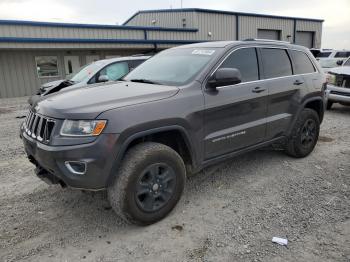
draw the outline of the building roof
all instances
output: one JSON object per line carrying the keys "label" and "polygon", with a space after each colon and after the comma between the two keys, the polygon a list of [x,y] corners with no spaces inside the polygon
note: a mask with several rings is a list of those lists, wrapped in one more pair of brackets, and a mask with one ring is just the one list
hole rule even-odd
{"label": "building roof", "polygon": [[196,32],[199,30],[195,28],[175,28],[161,27],[137,26],[117,25],[113,25],[93,24],[71,23],[46,22],[33,21],[15,20],[0,20],[0,25],[13,25],[30,26],[34,26],[57,27],[74,28],[107,29],[111,29],[132,30],[136,30],[159,31],[170,31],[191,32]]}
{"label": "building roof", "polygon": [[304,18],[298,17],[280,16],[274,15],[260,14],[254,13],[236,12],[232,11],[216,10],[211,9],[193,8],[182,8],[178,9],[169,9],[147,10],[143,10],[139,11],[132,16],[126,21],[122,24],[125,25],[129,22],[136,16],[140,14],[147,13],[154,13],[175,12],[198,12],[205,13],[226,14],[233,15],[246,16],[250,16],[261,17],[269,18],[290,19],[294,19],[308,21],[320,22],[324,22],[324,20],[322,19],[318,19]]}

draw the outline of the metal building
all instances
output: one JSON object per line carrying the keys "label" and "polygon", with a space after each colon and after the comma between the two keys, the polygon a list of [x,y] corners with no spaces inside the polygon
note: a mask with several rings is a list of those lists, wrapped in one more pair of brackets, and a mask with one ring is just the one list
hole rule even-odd
{"label": "metal building", "polygon": [[[39,86],[44,83],[64,78],[84,65],[93,61],[104,58],[156,51],[179,45],[203,41],[228,40],[240,40],[250,38],[263,38],[289,41],[309,47],[321,48],[322,20],[253,14],[202,9],[167,9],[165,10],[149,10],[137,12],[121,26],[106,25],[40,22],[24,21],[0,20],[0,97],[13,97],[30,95],[36,92]],[[41,73],[39,69],[48,64],[51,71],[49,76]]]}

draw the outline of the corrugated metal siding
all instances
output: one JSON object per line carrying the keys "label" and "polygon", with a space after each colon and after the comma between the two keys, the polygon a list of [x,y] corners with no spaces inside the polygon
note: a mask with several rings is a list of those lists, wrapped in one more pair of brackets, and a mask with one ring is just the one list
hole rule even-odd
{"label": "corrugated metal siding", "polygon": [[[182,19],[186,18],[186,27],[191,28],[197,28],[200,30],[196,33],[163,32],[148,32],[149,39],[170,39],[193,40],[235,40],[236,34],[236,17],[233,15],[206,13],[184,12],[170,12],[166,13],[142,13],[133,18],[127,25],[158,26],[162,27],[183,28],[183,23]],[[156,24],[151,24],[152,20],[156,20]],[[207,34],[210,32],[213,33],[211,37]]]}
{"label": "corrugated metal siding", "polygon": [[154,45],[150,44],[113,44],[105,43],[107,44],[101,43],[46,43],[9,43],[3,42],[5,43],[0,43],[0,49],[97,49],[95,50],[103,49],[109,49],[113,48],[120,49],[152,49]]}
{"label": "corrugated metal siding", "polygon": [[[83,51],[73,51],[68,54],[64,51],[0,51],[0,98],[26,96],[34,94],[41,85],[48,82],[64,78],[65,76],[63,56],[68,55],[79,56],[82,65],[84,64],[86,55],[91,55],[91,52]],[[58,56],[59,76],[57,77],[53,77],[39,78],[36,71],[35,56]],[[99,55],[101,59],[108,55],[116,55],[125,56],[130,55],[133,53],[142,53],[142,49],[138,50],[127,50],[121,51],[119,50],[109,49],[107,50],[99,51],[92,54]]]}
{"label": "corrugated metal siding", "polygon": [[[183,28],[183,23],[182,19],[186,19],[186,28],[197,28],[197,12],[166,12],[162,13],[154,12],[151,13],[140,13],[127,23],[127,25],[131,25],[154,26],[162,27],[179,28]],[[156,22],[154,25],[152,22],[154,19]]]}
{"label": "corrugated metal siding", "polygon": [[[53,81],[62,78],[63,71],[59,69],[60,76],[56,77],[39,79],[37,76],[35,61],[35,53],[23,51],[18,52],[4,51],[0,51],[0,77],[1,81],[0,83],[1,97],[13,97],[24,96],[34,94],[37,89],[41,84],[49,81]],[[62,68],[62,62],[58,58],[59,68]],[[49,52],[41,52],[40,55],[49,55]]]}
{"label": "corrugated metal siding", "polygon": [[197,33],[195,32],[176,32],[158,31],[148,31],[147,34],[147,39],[152,40],[191,40],[196,39],[197,35]]}
{"label": "corrugated metal siding", "polygon": [[304,31],[315,32],[314,37],[314,47],[317,48],[321,48],[322,29],[322,23],[320,22],[305,21],[297,20],[296,29],[298,31]]}
{"label": "corrugated metal siding", "polygon": [[[257,38],[258,29],[262,29],[281,30],[281,41],[293,41],[294,24],[294,20],[281,19],[271,18],[258,17],[246,16],[239,16],[239,40],[243,40],[249,38]],[[290,39],[287,38],[287,35],[291,35]]]}
{"label": "corrugated metal siding", "polygon": [[[236,16],[232,15],[219,14],[211,13],[198,13],[198,27],[199,31],[197,36],[197,40],[236,40]],[[210,32],[213,33],[211,37],[207,34]]]}
{"label": "corrugated metal siding", "polygon": [[12,37],[16,37],[45,38],[64,38],[101,39],[144,39],[144,34],[143,30],[132,30],[110,29],[83,28],[75,28],[55,27],[39,26],[17,25],[0,25],[0,36]]}

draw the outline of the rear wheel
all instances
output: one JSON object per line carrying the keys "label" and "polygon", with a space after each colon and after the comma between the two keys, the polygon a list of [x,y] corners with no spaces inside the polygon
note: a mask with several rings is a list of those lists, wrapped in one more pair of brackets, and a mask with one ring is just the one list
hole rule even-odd
{"label": "rear wheel", "polygon": [[108,194],[111,205],[115,212],[122,218],[128,222],[144,225],[151,224],[162,219],[174,208],[181,196],[185,183],[186,174],[184,162],[177,152],[166,145],[150,142],[137,145],[129,150],[126,154],[113,185],[108,188]]}
{"label": "rear wheel", "polygon": [[286,148],[286,153],[291,156],[300,158],[309,155],[313,150],[317,142],[319,134],[320,127],[320,123],[318,115],[313,109],[305,108],[300,114],[293,128],[292,133],[287,143]]}

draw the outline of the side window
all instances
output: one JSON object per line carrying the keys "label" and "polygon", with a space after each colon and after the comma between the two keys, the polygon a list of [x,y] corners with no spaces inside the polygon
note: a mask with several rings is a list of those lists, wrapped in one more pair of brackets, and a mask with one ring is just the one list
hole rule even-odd
{"label": "side window", "polygon": [[57,56],[36,56],[35,59],[38,77],[41,78],[50,77],[54,77],[59,76],[58,64],[58,60]]}
{"label": "side window", "polygon": [[266,78],[273,78],[287,76],[292,75],[292,68],[290,60],[286,50],[282,49],[268,48],[262,48],[261,50],[261,54],[264,70],[265,79]]}
{"label": "side window", "polygon": [[334,57],[339,58],[346,58],[350,56],[350,52],[343,51],[341,52],[337,52]]}
{"label": "side window", "polygon": [[129,62],[129,67],[130,71],[131,71],[144,62],[146,60],[132,60],[130,61]]}
{"label": "side window", "polygon": [[350,58],[347,60],[346,61],[344,64],[344,66],[350,66]]}
{"label": "side window", "polygon": [[107,75],[109,78],[109,80],[114,81],[118,80],[129,72],[129,68],[127,62],[117,62],[119,63],[110,64],[100,71],[97,77],[103,75]]}
{"label": "side window", "polygon": [[318,58],[326,58],[330,56],[331,54],[331,52],[321,52],[315,57]]}
{"label": "side window", "polygon": [[315,72],[315,69],[313,65],[308,56],[304,53],[300,51],[290,50],[291,57],[294,63],[294,74],[300,74],[311,73]]}
{"label": "side window", "polygon": [[255,48],[243,48],[233,52],[222,64],[219,68],[235,68],[239,70],[240,70],[242,77],[242,82],[252,81],[260,79],[259,78],[259,72],[258,67],[257,56]]}

